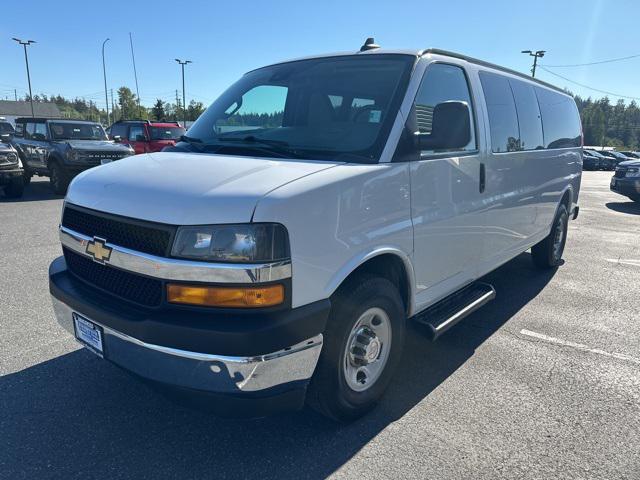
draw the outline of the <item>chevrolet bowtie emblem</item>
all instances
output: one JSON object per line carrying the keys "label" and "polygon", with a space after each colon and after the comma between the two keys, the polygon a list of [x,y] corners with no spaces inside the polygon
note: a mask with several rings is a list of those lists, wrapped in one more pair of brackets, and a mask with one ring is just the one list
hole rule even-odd
{"label": "chevrolet bowtie emblem", "polygon": [[86,253],[92,256],[95,261],[102,264],[109,260],[112,250],[112,249],[106,246],[106,240],[95,237],[87,243],[86,249]]}

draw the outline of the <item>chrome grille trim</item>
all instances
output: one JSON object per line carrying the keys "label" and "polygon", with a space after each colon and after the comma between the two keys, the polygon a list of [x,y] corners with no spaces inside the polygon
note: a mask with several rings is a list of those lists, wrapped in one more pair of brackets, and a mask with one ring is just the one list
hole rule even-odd
{"label": "chrome grille trim", "polygon": [[[271,263],[257,264],[229,264],[202,262],[160,257],[132,250],[109,243],[107,238],[106,246],[112,249],[109,261],[105,264],[128,271],[160,279],[182,281],[192,281],[212,283],[260,283],[281,280],[291,277],[292,270],[290,260]],[[89,258],[93,258],[86,251],[87,244],[94,238],[60,226],[60,239],[63,246]]]}

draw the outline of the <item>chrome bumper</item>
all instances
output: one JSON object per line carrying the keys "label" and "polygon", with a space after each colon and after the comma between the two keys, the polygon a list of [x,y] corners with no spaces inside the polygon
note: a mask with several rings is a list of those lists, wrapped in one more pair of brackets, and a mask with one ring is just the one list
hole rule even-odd
{"label": "chrome bumper", "polygon": [[[103,328],[104,358],[144,378],[170,385],[202,391],[224,394],[236,394],[244,392],[256,392],[287,383],[309,380],[313,374],[322,346],[322,334],[282,350],[264,355],[249,357],[224,356],[186,351],[157,345],[149,344],[111,329],[94,321]],[[52,296],[54,310],[59,324],[74,336],[74,329],[71,308]]]}

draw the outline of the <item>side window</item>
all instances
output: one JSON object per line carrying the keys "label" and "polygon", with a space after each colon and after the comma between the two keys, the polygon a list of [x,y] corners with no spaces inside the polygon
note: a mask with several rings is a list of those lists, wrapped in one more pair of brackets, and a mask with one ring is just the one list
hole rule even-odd
{"label": "side window", "polygon": [[479,74],[483,90],[488,112],[490,128],[492,152],[496,153],[505,152],[513,152],[521,149],[515,101],[508,79],[500,75],[487,72],[480,72]]}
{"label": "side window", "polygon": [[229,106],[225,113],[227,117],[216,122],[215,129],[217,133],[245,130],[253,130],[263,128],[282,127],[285,105],[289,88],[273,85],[260,85],[248,91],[239,99]]}
{"label": "side window", "polygon": [[25,134],[25,138],[30,139],[41,141],[46,139],[46,124],[42,123],[38,123],[28,122],[26,125]]}
{"label": "side window", "polygon": [[25,124],[23,123],[16,123],[16,127],[14,136],[19,137],[24,137],[25,135]]}
{"label": "side window", "polygon": [[425,133],[431,133],[432,129],[433,112],[436,105],[449,101],[459,101],[466,102],[470,110],[471,139],[468,145],[460,150],[465,151],[471,151],[476,149],[474,118],[470,93],[465,73],[461,67],[445,64],[436,63],[428,67],[417,93],[414,103],[415,121],[418,131]]}
{"label": "side window", "polygon": [[144,137],[145,136],[144,129],[142,126],[134,125],[130,127],[129,131],[129,135],[128,139],[131,141],[137,141],[137,136],[140,135]]}
{"label": "side window", "polygon": [[515,101],[519,128],[519,144],[520,150],[530,150],[543,149],[544,147],[542,123],[540,111],[536,95],[533,86],[521,81],[510,79],[509,81]]}
{"label": "side window", "polygon": [[571,97],[542,88],[536,86],[535,90],[541,110],[544,135],[545,148],[558,148],[579,147],[581,144],[581,126],[580,119],[576,105]]}

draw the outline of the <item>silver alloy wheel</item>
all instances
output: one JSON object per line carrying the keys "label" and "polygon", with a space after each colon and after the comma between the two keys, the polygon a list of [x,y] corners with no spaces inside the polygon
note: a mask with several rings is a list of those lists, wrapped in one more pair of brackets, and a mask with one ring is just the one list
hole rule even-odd
{"label": "silver alloy wheel", "polygon": [[362,392],[370,388],[377,381],[384,369],[389,356],[392,338],[391,323],[388,315],[382,308],[372,307],[363,312],[354,325],[348,338],[343,361],[344,374],[348,387],[357,392]]}
{"label": "silver alloy wheel", "polygon": [[554,234],[553,251],[554,259],[559,260],[561,256],[563,243],[565,232],[565,223],[563,220],[564,216],[560,216],[557,223]]}

